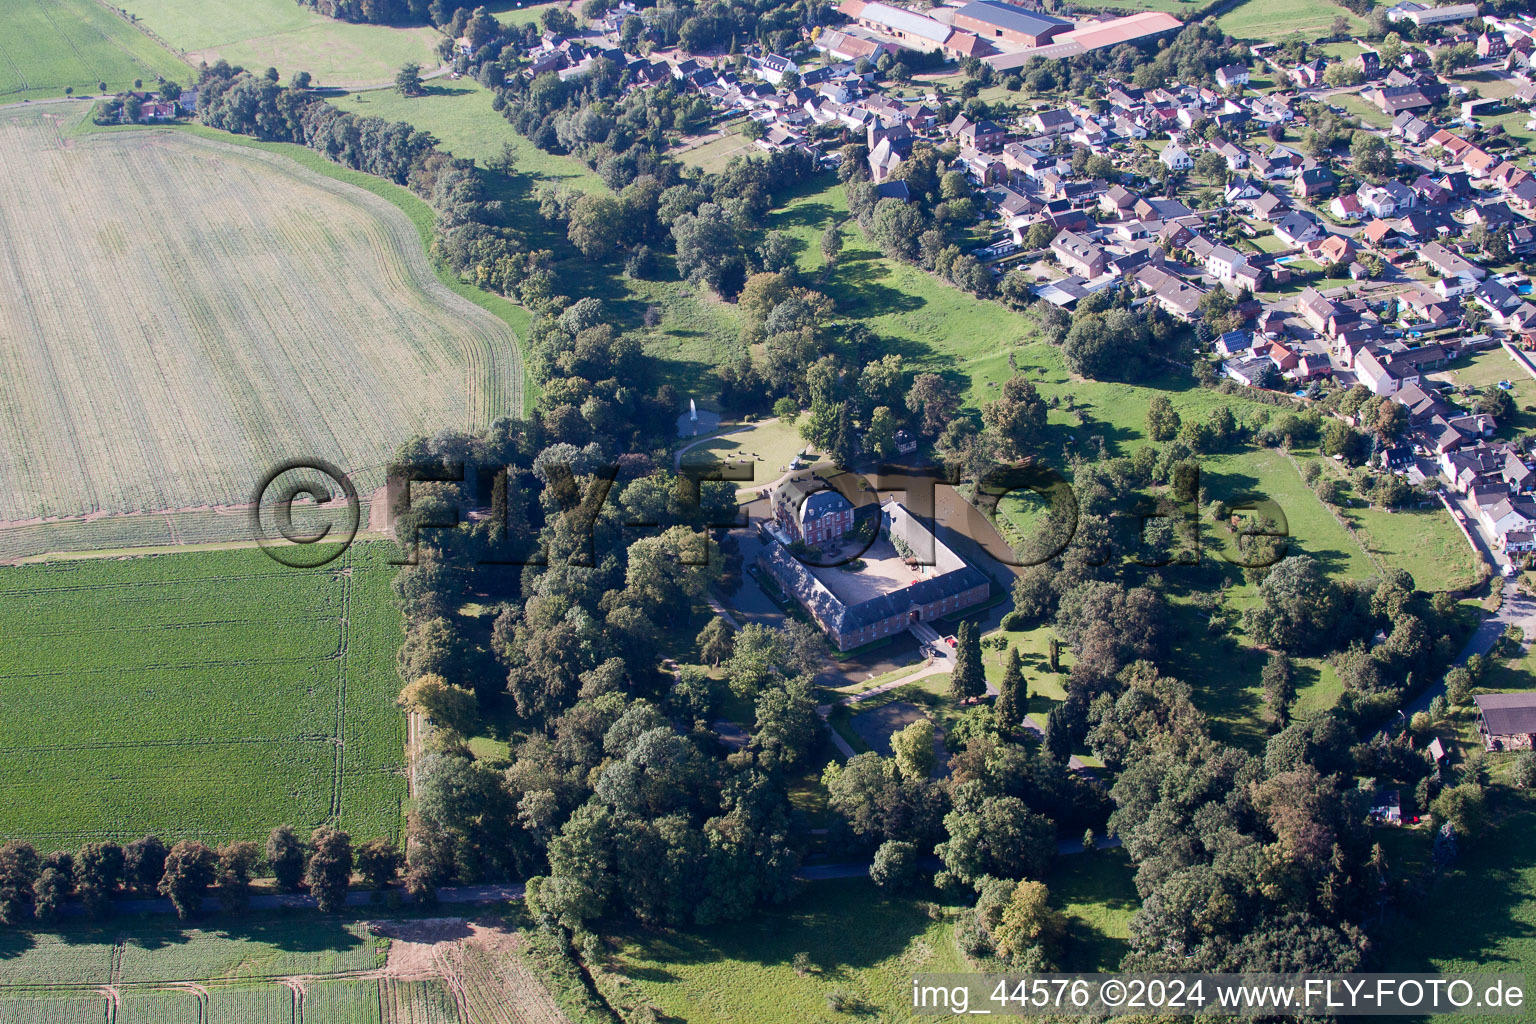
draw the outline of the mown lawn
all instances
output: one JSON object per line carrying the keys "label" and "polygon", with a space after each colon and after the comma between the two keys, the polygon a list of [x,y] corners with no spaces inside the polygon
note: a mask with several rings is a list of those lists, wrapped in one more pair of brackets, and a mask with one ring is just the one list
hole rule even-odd
{"label": "mown lawn", "polygon": [[775,419],[771,421],[745,425],[690,447],[683,454],[684,464],[712,459],[738,462],[744,459],[752,464],[754,473],[753,484],[740,484],[739,490],[747,490],[764,485],[786,471],[789,461],[807,446],[801,437],[797,424]]}
{"label": "mown lawn", "polygon": [[[599,975],[599,986],[622,1006],[653,1005],[668,1018],[699,1024],[745,1024],[862,1019],[896,1022],[959,1019],[916,1015],[910,1007],[912,974],[973,971],[954,943],[959,908],[887,896],[866,880],[813,882],[794,903],[727,926],[671,933],[626,929],[609,936],[615,952]],[[1057,859],[1045,881],[1057,905],[1070,917],[1066,968],[1089,971],[1114,968],[1122,954],[1135,899],[1127,858],[1117,850]],[[865,1013],[848,1019],[830,1010],[827,997],[838,990],[864,1002]],[[802,976],[791,967],[795,953],[806,953],[813,967]]]}
{"label": "mown lawn", "polygon": [[[918,901],[886,897],[867,880],[813,882],[802,896],[784,908],[768,910],[744,921],[696,931],[666,933],[626,930],[612,936],[619,948],[599,986],[620,993],[622,1000],[652,1004],[670,1018],[697,1024],[745,1024],[833,1019],[826,998],[839,989],[869,1004],[876,1020],[919,1021],[910,1008],[910,978],[913,972],[959,972],[967,968],[954,943],[952,920],[932,918]],[[791,966],[795,953],[807,953],[814,967],[802,976]]]}

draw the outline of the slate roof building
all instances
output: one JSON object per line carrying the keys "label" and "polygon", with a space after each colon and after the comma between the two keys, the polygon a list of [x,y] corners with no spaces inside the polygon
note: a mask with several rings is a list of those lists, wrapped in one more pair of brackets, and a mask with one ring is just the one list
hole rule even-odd
{"label": "slate roof building", "polygon": [[[759,556],[758,565],[785,592],[801,604],[840,651],[846,651],[907,630],[913,622],[928,621],[959,613],[985,600],[991,587],[985,573],[970,565],[934,535],[931,530],[897,501],[891,500],[881,506],[882,523],[897,551],[932,552],[934,564],[926,567],[922,578],[852,604],[839,597],[811,568],[794,557],[783,544],[770,540]],[[845,569],[834,569],[829,572],[842,573]]]}
{"label": "slate roof building", "polygon": [[1478,710],[1478,730],[1487,750],[1531,749],[1536,731],[1536,690],[1523,692],[1479,695],[1474,697]]}
{"label": "slate roof building", "polygon": [[957,28],[969,29],[983,38],[1023,47],[1038,47],[1050,42],[1053,38],[1074,28],[1071,21],[1032,11],[997,0],[973,0],[955,13],[954,23]]}

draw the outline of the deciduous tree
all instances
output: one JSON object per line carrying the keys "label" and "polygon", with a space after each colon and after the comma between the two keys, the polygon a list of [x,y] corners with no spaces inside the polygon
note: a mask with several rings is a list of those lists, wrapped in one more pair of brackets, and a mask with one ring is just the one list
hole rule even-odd
{"label": "deciduous tree", "polygon": [[313,831],[310,842],[310,852],[305,871],[305,880],[321,911],[329,913],[339,909],[344,903],[351,876],[354,860],[349,834],[331,827],[323,826]]}
{"label": "deciduous tree", "polygon": [[273,829],[268,838],[265,848],[265,859],[280,889],[291,892],[297,890],[304,875],[305,853],[303,843],[295,834],[292,826],[282,825]]}
{"label": "deciduous tree", "polygon": [[158,893],[170,899],[179,918],[184,920],[195,914],[200,908],[208,887],[215,881],[218,858],[212,849],[199,841],[184,840],[175,844],[170,850],[164,862],[164,870],[158,885]]}

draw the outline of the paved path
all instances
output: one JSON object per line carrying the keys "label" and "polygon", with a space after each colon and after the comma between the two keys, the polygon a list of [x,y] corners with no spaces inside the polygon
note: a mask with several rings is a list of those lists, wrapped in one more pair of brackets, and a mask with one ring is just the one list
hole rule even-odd
{"label": "paved path", "polygon": [[[938,634],[926,623],[915,623],[911,630],[920,642],[934,644],[939,653],[928,658],[912,671],[867,690],[840,698],[835,703],[818,706],[817,711],[827,728],[834,745],[845,758],[852,758],[856,753],[847,740],[831,727],[827,720],[834,706],[850,706],[860,702],[919,681],[930,676],[953,671],[954,655],[947,645],[938,640]],[[989,684],[989,693],[995,691]]]}
{"label": "paved path", "polygon": [[[831,704],[817,706],[817,711],[825,723],[835,706],[851,706],[879,695],[914,683],[931,676],[954,671],[955,653],[943,642],[928,623],[913,623],[911,631],[920,642],[929,644],[937,649],[940,654],[927,660],[911,672],[857,694],[845,696]],[[827,723],[827,727],[834,745],[845,758],[856,756],[852,745]],[[1093,768],[1076,755],[1071,755],[1068,764],[1070,769],[1092,778],[1097,778]],[[1043,741],[1045,728],[1026,715],[1023,727],[1034,733]],[[988,681],[987,696],[998,696],[998,688]]]}
{"label": "paved path", "polygon": [[[1524,630],[1528,644],[1531,637],[1536,636],[1536,600],[1517,593],[1511,581],[1506,581],[1506,591],[1500,610],[1496,613],[1485,617],[1453,663],[1457,666],[1464,665],[1472,654],[1487,654],[1503,634],[1507,626],[1516,625]],[[1402,709],[1402,714],[1408,718],[1420,711],[1427,711],[1433,699],[1447,691],[1443,674],[1416,699]]]}

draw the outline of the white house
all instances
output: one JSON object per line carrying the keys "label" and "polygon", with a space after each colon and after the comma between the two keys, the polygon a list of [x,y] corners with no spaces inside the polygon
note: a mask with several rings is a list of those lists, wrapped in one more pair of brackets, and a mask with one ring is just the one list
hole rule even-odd
{"label": "white house", "polygon": [[1160,161],[1171,170],[1178,171],[1183,171],[1191,169],[1195,163],[1188,152],[1175,143],[1170,142],[1162,151],[1159,157]]}
{"label": "white house", "polygon": [[1239,270],[1247,267],[1247,261],[1244,255],[1224,245],[1215,245],[1205,259],[1205,271],[1225,285],[1234,281]]}
{"label": "white house", "polygon": [[1245,88],[1251,76],[1248,69],[1245,65],[1235,64],[1218,68],[1214,77],[1219,87],[1226,90],[1241,86]]}

